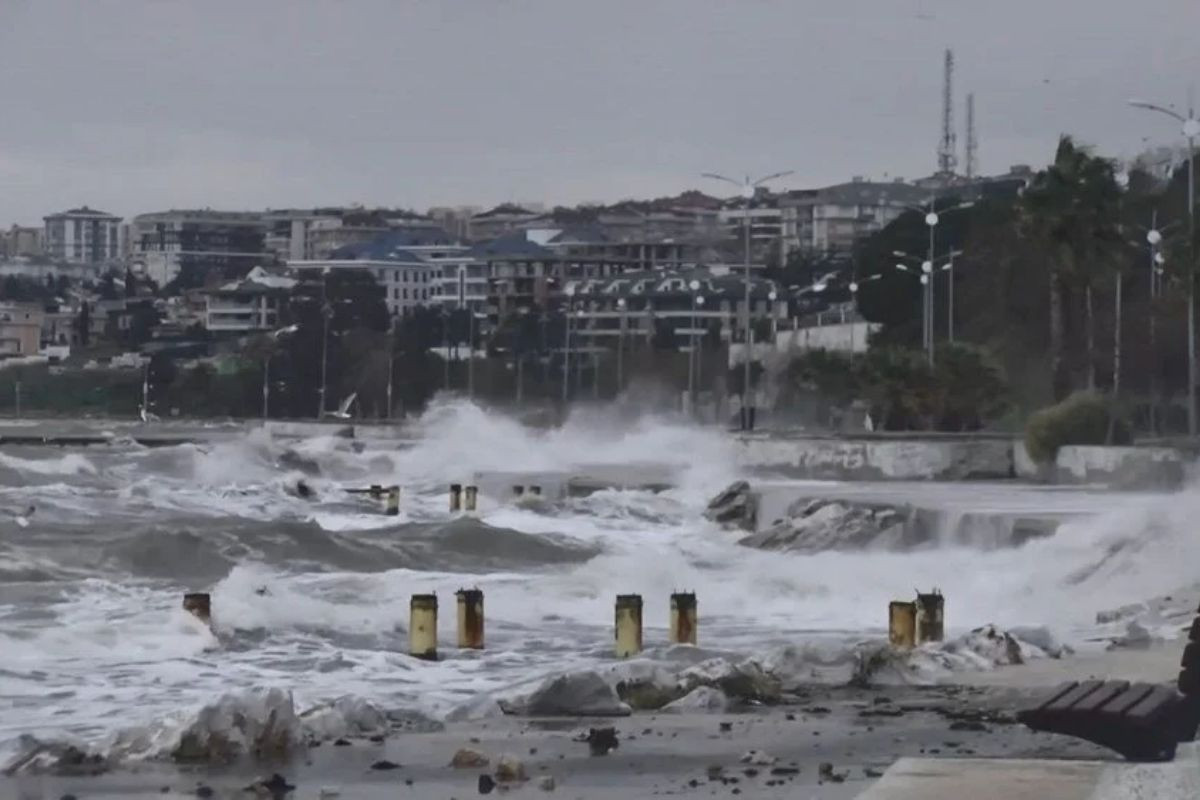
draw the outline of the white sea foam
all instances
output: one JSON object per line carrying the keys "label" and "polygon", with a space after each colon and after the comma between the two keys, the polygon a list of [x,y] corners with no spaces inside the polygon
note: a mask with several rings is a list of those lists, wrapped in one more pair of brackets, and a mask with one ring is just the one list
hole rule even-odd
{"label": "white sea foam", "polygon": [[[94,464],[76,453],[45,461],[0,455],[0,467],[63,478],[52,485],[0,491],[8,506],[29,497],[40,506],[27,537],[45,520],[80,529],[77,547],[94,546],[89,537],[131,525],[226,535],[234,522],[254,522],[269,540],[271,523],[314,523],[301,531],[321,545],[385,540],[395,526],[395,547],[421,548],[404,538],[414,522],[447,522],[445,485],[485,470],[568,470],[578,464],[665,464],[680,473],[680,485],[662,493],[614,489],[529,509],[495,497],[482,498],[478,517],[483,525],[572,541],[600,551],[582,563],[458,572],[437,565],[359,574],[332,567],[299,572],[304,553],[286,563],[263,564],[263,547],[245,548],[238,564],[212,587],[215,634],[178,608],[184,587],[164,580],[101,573],[65,583],[31,612],[0,594],[0,642],[7,693],[19,701],[0,723],[0,743],[26,732],[96,742],[156,718],[194,720],[195,710],[228,693],[266,685],[292,692],[301,709],[349,694],[381,708],[415,708],[441,714],[482,693],[511,692],[550,673],[610,666],[612,602],[618,592],[644,595],[648,662],[678,673],[678,655],[663,651],[672,589],[698,592],[701,643],[735,661],[750,656],[783,669],[845,676],[855,643],[883,637],[888,602],[937,585],[944,593],[951,638],[990,621],[1004,627],[1041,624],[1069,643],[1096,633],[1095,613],[1196,585],[1200,543],[1191,524],[1200,511],[1200,490],[1162,498],[1111,498],[1112,512],[1063,524],[1055,535],[1006,550],[947,547],[909,552],[782,554],[748,549],[699,514],[705,500],[737,475],[726,435],[665,419],[576,414],[559,430],[536,431],[460,401],[436,406],[417,423],[418,440],[408,449],[355,451],[351,442],[333,437],[286,443],[263,432],[218,445],[104,453]],[[442,600],[443,661],[422,663],[406,657],[409,597],[435,591]],[[453,591],[474,585],[485,591],[487,651],[463,653],[453,649]],[[375,483],[402,485],[402,516],[387,518],[369,501],[348,497],[341,488]],[[5,550],[4,569],[49,568],[55,557],[52,542],[36,549]],[[945,672],[989,660],[969,648],[939,662]],[[318,466],[315,477],[280,459],[288,449]],[[314,500],[297,497],[293,489],[301,477],[317,491]],[[162,738],[130,752],[161,752]],[[1195,593],[1175,594],[1185,606]]]}

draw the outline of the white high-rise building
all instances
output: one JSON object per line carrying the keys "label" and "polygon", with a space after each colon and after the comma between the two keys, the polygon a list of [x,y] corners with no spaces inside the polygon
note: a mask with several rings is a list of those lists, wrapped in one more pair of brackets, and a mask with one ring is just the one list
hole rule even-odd
{"label": "white high-rise building", "polygon": [[57,261],[79,264],[100,264],[118,259],[120,255],[120,217],[83,206],[79,208],[44,217],[44,244],[46,255]]}

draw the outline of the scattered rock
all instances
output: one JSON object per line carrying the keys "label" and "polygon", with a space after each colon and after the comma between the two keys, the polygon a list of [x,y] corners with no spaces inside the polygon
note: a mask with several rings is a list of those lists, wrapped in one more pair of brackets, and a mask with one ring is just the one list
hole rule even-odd
{"label": "scattered rock", "polygon": [[178,742],[170,754],[178,761],[225,763],[247,756],[263,759],[282,759],[303,740],[301,725],[296,713],[291,693],[277,688],[225,695],[199,710],[191,723],[182,731]]}
{"label": "scattered rock", "polygon": [[473,769],[487,767],[490,762],[487,756],[480,752],[472,749],[462,748],[455,753],[450,763],[450,766],[457,769],[463,769],[468,768]]}
{"label": "scattered rock", "polygon": [[402,766],[397,763],[384,759],[382,760],[378,760],[371,764],[370,769],[378,771],[386,771],[398,769]]}
{"label": "scattered rock", "polygon": [[679,686],[666,685],[652,680],[633,680],[617,682],[616,691],[618,697],[633,710],[659,710],[681,699],[684,693]]}
{"label": "scattered rock", "polygon": [[742,771],[746,777],[753,778],[759,774],[759,770],[752,768],[748,768]]}
{"label": "scattered rock", "polygon": [[839,773],[834,771],[833,765],[828,762],[823,762],[819,765],[818,772],[819,782],[841,783],[845,781],[848,773],[844,772]]}
{"label": "scattered rock", "polygon": [[340,747],[344,747],[351,746],[352,743],[347,739],[343,738],[338,738],[333,742],[334,746]]}
{"label": "scattered rock", "polygon": [[870,778],[878,778],[883,776],[883,772],[870,767],[864,767],[863,770],[865,777]]}
{"label": "scattered rock", "polygon": [[723,713],[728,709],[729,701],[725,694],[719,689],[707,686],[699,686],[684,696],[665,705],[662,710],[669,713]]}
{"label": "scattered rock", "polygon": [[706,775],[709,781],[717,781],[722,779],[724,770],[722,766],[718,765],[709,765],[706,769]]}
{"label": "scattered rock", "polygon": [[828,707],[818,706],[813,705],[802,709],[803,712],[814,715],[826,715],[832,712]]}
{"label": "scattered rock", "polygon": [[732,728],[732,722],[727,721],[719,722],[719,728],[720,732],[731,732]]}
{"label": "scattered rock", "polygon": [[334,798],[340,797],[341,793],[340,790],[332,787],[322,787],[319,791],[319,800],[331,800]]}
{"label": "scattered rock", "polygon": [[770,774],[776,776],[793,776],[800,773],[800,768],[789,766],[787,767],[775,767],[770,770]]}
{"label": "scattered rock", "polygon": [[788,508],[787,517],[776,521],[769,527],[752,533],[739,541],[740,545],[762,549],[812,553],[830,550],[857,550],[875,546],[891,548],[904,544],[907,518],[913,513],[910,508],[902,510],[892,506],[864,503],[851,503],[844,500],[812,499],[803,498]]}
{"label": "scattered rock", "polygon": [[521,782],[528,780],[524,765],[515,755],[505,754],[498,759],[494,772],[495,779],[498,783]]}
{"label": "scattered rock", "polygon": [[751,750],[742,755],[740,763],[749,764],[755,766],[770,766],[777,762],[775,758],[759,750]]}
{"label": "scattered rock", "polygon": [[205,785],[199,785],[195,791],[196,796],[200,798],[209,798],[213,797],[215,793],[213,789]]}
{"label": "scattered rock", "polygon": [[259,797],[280,800],[289,792],[295,789],[294,785],[289,784],[282,775],[275,773],[268,778],[262,779],[246,787],[244,791],[253,793]]}
{"label": "scattered rock", "polygon": [[478,790],[480,794],[486,795],[492,792],[496,785],[491,776],[485,773],[480,775],[478,779]]}
{"label": "scattered rock", "polygon": [[533,716],[628,716],[631,712],[630,706],[621,701],[614,689],[595,671],[584,671],[549,678],[535,691],[522,701],[501,701],[501,707],[505,713]]}
{"label": "scattered rock", "polygon": [[545,792],[551,792],[555,790],[556,786],[556,782],[553,776],[546,775],[539,778],[537,782],[537,788]]}
{"label": "scattered rock", "polygon": [[611,751],[618,748],[619,743],[615,728],[608,727],[604,728],[590,728],[586,739],[592,756],[605,756]]}
{"label": "scattered rock", "polygon": [[1143,623],[1136,619],[1128,622],[1124,634],[1112,640],[1107,649],[1147,649],[1154,643],[1157,638]]}
{"label": "scattered rock", "polygon": [[738,527],[752,531],[756,528],[757,500],[747,481],[737,481],[729,486],[710,501],[704,513],[705,518],[727,527]]}
{"label": "scattered rock", "polygon": [[988,733],[988,726],[977,720],[956,720],[950,724],[950,730],[972,730],[979,733]]}

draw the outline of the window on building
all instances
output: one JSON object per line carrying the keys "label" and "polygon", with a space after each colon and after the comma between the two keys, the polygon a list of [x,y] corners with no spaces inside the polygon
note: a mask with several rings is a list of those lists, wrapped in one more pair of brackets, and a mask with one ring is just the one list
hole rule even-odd
{"label": "window on building", "polygon": [[403,299],[406,300],[408,299],[408,289],[404,289],[403,292]]}

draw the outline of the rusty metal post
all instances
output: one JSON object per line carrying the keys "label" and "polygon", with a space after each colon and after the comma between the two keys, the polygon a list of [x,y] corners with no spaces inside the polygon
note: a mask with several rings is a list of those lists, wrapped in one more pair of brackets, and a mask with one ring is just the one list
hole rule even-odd
{"label": "rusty metal post", "polygon": [[211,598],[209,593],[188,593],[184,595],[182,606],[184,610],[190,613],[207,625],[211,625]]}
{"label": "rusty metal post", "polygon": [[540,496],[542,493],[542,489],[540,485],[529,485],[528,490],[529,494],[536,496]]}
{"label": "rusty metal post", "polygon": [[389,516],[399,516],[401,491],[399,486],[391,486],[388,490],[387,495],[385,513]]}
{"label": "rusty metal post", "polygon": [[477,588],[472,590],[460,590],[456,593],[457,603],[457,614],[458,648],[484,650],[484,599],[483,592]]}
{"label": "rusty metal post", "polygon": [[889,604],[889,642],[893,647],[910,649],[916,645],[916,604],[912,602],[894,601]]}
{"label": "rusty metal post", "polygon": [[522,485],[513,485],[512,490],[514,496],[519,497],[523,496],[525,492],[525,487]]}
{"label": "rusty metal post", "polygon": [[450,485],[449,508],[450,512],[458,512],[462,510],[462,485],[455,483]]}
{"label": "rusty metal post", "polygon": [[367,491],[372,499],[380,499],[383,495],[383,487],[380,485],[372,484]]}
{"label": "rusty metal post", "polygon": [[670,643],[697,645],[697,602],[695,593],[672,593],[670,600]]}
{"label": "rusty metal post", "polygon": [[626,658],[642,652],[642,612],[643,604],[641,595],[618,595],[615,604],[615,650],[617,658]]}
{"label": "rusty metal post", "polygon": [[918,593],[916,603],[916,639],[918,645],[927,642],[939,642],[944,640],[944,596],[935,588],[931,593]]}
{"label": "rusty metal post", "polygon": [[410,607],[409,650],[411,656],[421,659],[437,661],[437,618],[438,604],[436,594],[417,594],[411,596]]}
{"label": "rusty metal post", "polygon": [[467,485],[464,490],[464,498],[463,507],[466,512],[475,512],[477,509],[477,502],[478,490],[476,486],[472,485]]}

